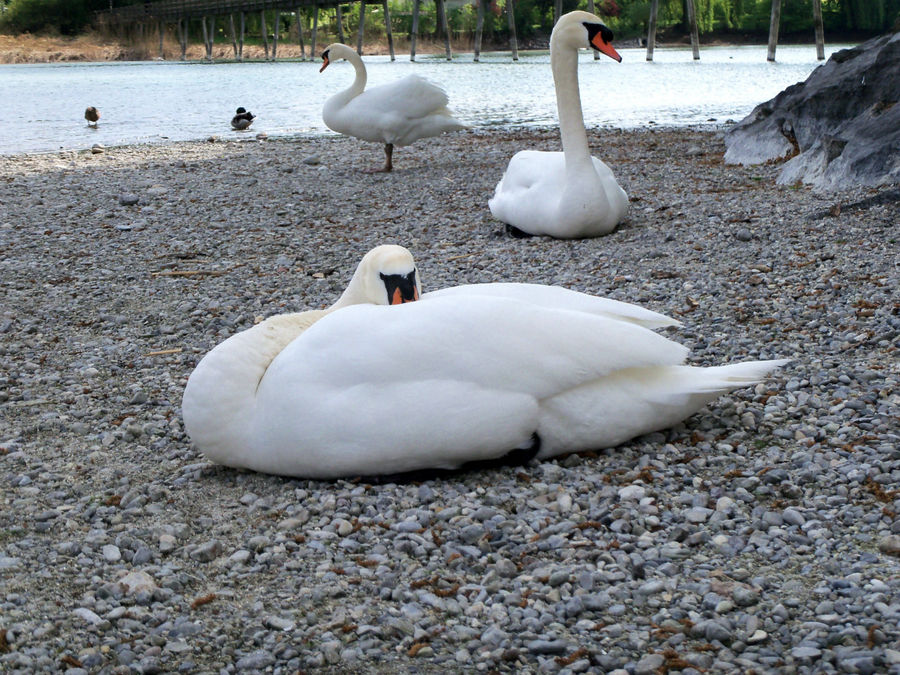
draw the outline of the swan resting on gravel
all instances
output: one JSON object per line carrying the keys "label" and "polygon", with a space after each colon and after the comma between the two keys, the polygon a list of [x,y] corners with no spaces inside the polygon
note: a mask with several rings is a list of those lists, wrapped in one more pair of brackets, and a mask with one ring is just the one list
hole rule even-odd
{"label": "swan resting on gravel", "polygon": [[[581,10],[562,15],[554,28],[550,40],[551,64],[557,99],[562,152],[523,150],[513,156],[489,203],[490,209],[495,218],[505,223],[513,236],[544,235],[559,238],[594,237],[610,233],[626,217],[628,197],[607,165],[591,155],[583,119],[578,79],[578,48],[592,48],[620,62],[621,58],[611,44],[612,32],[595,16]],[[605,96],[615,96],[615,89],[609,88]]]}
{"label": "swan resting on gravel", "polygon": [[683,365],[688,349],[653,331],[680,323],[643,307],[551,286],[511,283],[458,286],[420,295],[419,274],[411,254],[404,247],[380,245],[364,256],[342,296],[328,309],[274,316],[225,340],[203,358],[189,377],[182,402],[185,428],[198,449],[215,463],[274,474],[322,479],[393,474],[422,470],[455,469],[474,463],[548,458],[572,452],[612,447],[638,435],[672,426],[728,391],[757,383],[786,361],[752,361],[708,368]]}

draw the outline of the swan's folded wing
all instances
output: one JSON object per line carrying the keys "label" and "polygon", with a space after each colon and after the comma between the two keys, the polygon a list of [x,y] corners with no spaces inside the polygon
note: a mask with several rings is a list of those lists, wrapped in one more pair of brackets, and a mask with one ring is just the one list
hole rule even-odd
{"label": "swan's folded wing", "polygon": [[[538,425],[540,400],[622,368],[682,361],[687,349],[635,324],[569,310],[545,308],[506,298],[459,296],[393,306],[354,305],[329,314],[286,347],[271,363],[257,390],[254,437],[266,453],[262,460],[268,472],[314,477],[401,472],[429,467],[455,467],[466,461],[497,458],[514,449],[527,447]],[[241,465],[259,469],[250,456]]]}
{"label": "swan's folded wing", "polygon": [[430,292],[423,295],[422,300],[451,297],[470,296],[499,297],[516,300],[551,309],[555,308],[588,313],[613,319],[631,322],[647,328],[658,328],[682,325],[678,321],[667,316],[639,306],[611,299],[594,296],[557,286],[521,283],[488,283],[456,286]]}
{"label": "swan's folded wing", "polygon": [[339,310],[323,318],[290,345],[272,362],[269,370],[284,373],[296,381],[319,381],[341,386],[427,380],[467,381],[485,388],[524,393],[539,399],[624,368],[682,363],[687,353],[686,348],[636,324],[565,309],[548,308],[506,298],[462,296],[442,298],[396,306],[356,305]]}
{"label": "swan's folded wing", "polygon": [[420,118],[446,108],[449,101],[446,93],[441,87],[417,75],[410,75],[394,82],[370,88],[358,97],[371,110],[375,110],[396,113],[407,118]]}

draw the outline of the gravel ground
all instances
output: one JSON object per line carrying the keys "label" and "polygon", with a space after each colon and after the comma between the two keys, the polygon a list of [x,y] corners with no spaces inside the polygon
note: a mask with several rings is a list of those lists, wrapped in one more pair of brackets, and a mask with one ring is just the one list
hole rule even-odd
{"label": "gravel ground", "polygon": [[[555,148],[556,132],[472,131],[397,150],[393,175],[361,175],[356,165],[379,166],[381,148],[342,138],[202,143],[0,158],[0,233],[3,299],[0,318],[0,672],[136,672],[446,672],[783,673],[900,673],[900,432],[898,428],[898,190],[858,191],[826,197],[773,184],[777,167],[725,167],[716,130],[592,131],[593,151],[611,164],[632,200],[629,219],[610,237],[579,241],[508,238],[485,205],[511,154],[524,147]],[[328,305],[338,296],[363,253],[379,243],[401,243],[414,251],[426,288],[509,279],[554,284],[641,304],[681,319],[686,326],[671,336],[692,347],[691,363],[714,364],[749,358],[794,358],[773,380],[722,398],[674,429],[642,437],[613,450],[408,484],[292,480],[216,467],[197,453],[183,432],[179,406],[185,379],[202,354],[264,315]]]}

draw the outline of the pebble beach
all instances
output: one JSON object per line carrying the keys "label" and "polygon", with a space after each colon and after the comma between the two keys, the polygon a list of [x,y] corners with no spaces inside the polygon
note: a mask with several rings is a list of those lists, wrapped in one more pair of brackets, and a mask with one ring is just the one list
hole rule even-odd
{"label": "pebble beach", "polygon": [[[486,205],[511,156],[519,149],[559,149],[557,130],[506,131],[477,129],[396,149],[393,174],[363,174],[383,162],[381,147],[340,137],[257,140],[249,133],[202,142],[0,157],[0,671],[12,673],[612,673],[619,675],[727,673],[900,673],[900,304],[897,297],[900,190],[888,187],[822,195],[802,186],[776,186],[777,166],[725,166],[721,129],[589,130],[592,153],[610,164],[631,200],[628,219],[610,236],[587,240],[513,239]],[[200,358],[220,341],[270,315],[328,306],[339,296],[364,252],[384,243],[402,244],[415,255],[425,291],[463,283],[518,281],[552,284],[642,305],[684,322],[666,335],[692,348],[689,364],[712,365],[751,359],[793,359],[767,382],[726,395],[674,428],[637,438],[619,447],[517,466],[405,482],[311,481],[239,471],[210,464],[192,445],[181,424],[180,401],[186,379]]]}

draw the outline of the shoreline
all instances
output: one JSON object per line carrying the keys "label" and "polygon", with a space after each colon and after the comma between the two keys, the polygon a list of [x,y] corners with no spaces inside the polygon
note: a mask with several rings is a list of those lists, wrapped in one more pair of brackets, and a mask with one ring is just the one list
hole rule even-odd
{"label": "shoreline", "polygon": [[[396,149],[393,174],[363,174],[383,160],[381,147],[342,137],[116,147],[103,154],[0,156],[0,280],[5,303],[0,318],[0,483],[0,671],[25,674],[77,667],[97,673],[280,671],[325,673],[654,672],[665,667],[711,672],[816,672],[822,662],[842,671],[896,672],[900,661],[900,538],[896,418],[900,415],[895,202],[883,200],[889,189],[819,195],[802,186],[775,186],[778,166],[725,166],[720,131],[589,129],[591,152],[608,163],[630,198],[629,217],[609,236],[587,240],[511,239],[486,204],[514,151],[559,149],[558,130],[467,131]],[[467,283],[518,281],[553,284],[642,305],[683,322],[665,335],[690,348],[689,364],[712,365],[751,359],[790,358],[794,361],[764,383],[725,395],[682,423],[606,450],[408,483],[292,479],[215,467],[197,452],[184,432],[179,405],[187,376],[206,351],[264,316],[327,306],[339,296],[363,253],[381,243],[401,243],[414,253],[425,291]]]}
{"label": "shoreline", "polygon": [[[154,149],[160,148],[184,146],[189,150],[191,146],[235,145],[277,143],[298,143],[340,139],[341,135],[330,130],[318,132],[278,133],[269,134],[264,132],[260,135],[242,133],[238,138],[232,135],[214,134],[206,138],[150,141],[144,142],[103,145],[100,152],[94,153],[91,146],[55,150],[0,153],[0,162],[22,158],[53,158],[74,160],[79,157],[89,158],[93,155],[100,155],[117,151],[124,151],[130,154],[146,151],[152,156]],[[722,122],[711,122],[679,125],[651,123],[634,127],[594,127],[588,129],[588,133],[599,136],[605,133],[624,133],[628,134],[694,132],[709,134],[720,134],[725,132],[737,122],[730,120]],[[533,135],[540,137],[559,135],[559,127],[555,124],[520,126],[472,126],[465,132],[483,136],[512,136],[519,137]],[[364,148],[373,144],[358,141]]]}

